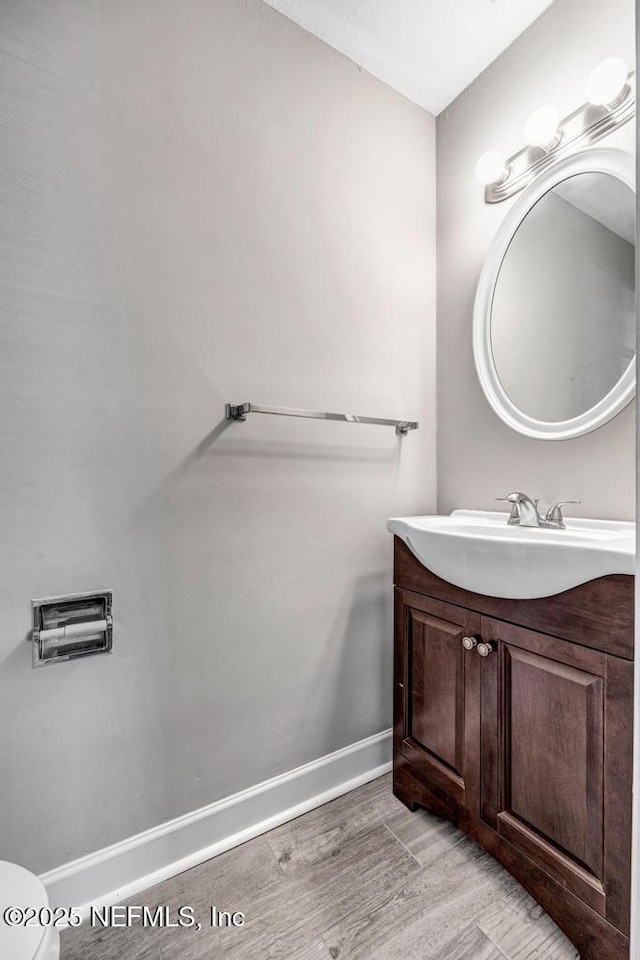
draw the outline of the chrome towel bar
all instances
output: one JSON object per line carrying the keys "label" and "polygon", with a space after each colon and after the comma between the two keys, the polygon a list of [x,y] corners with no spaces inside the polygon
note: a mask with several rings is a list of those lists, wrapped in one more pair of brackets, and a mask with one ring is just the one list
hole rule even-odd
{"label": "chrome towel bar", "polygon": [[292,408],[261,405],[246,402],[239,404],[227,403],[225,407],[225,418],[229,420],[245,421],[249,413],[269,414],[283,416],[361,423],[395,427],[396,434],[403,435],[412,430],[418,429],[419,423],[415,421],[410,421],[359,416],[351,414],[326,412]]}

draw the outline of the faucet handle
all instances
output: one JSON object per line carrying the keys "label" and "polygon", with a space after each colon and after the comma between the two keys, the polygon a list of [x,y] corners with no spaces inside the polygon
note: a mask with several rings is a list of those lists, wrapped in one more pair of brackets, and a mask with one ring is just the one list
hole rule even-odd
{"label": "faucet handle", "polygon": [[495,501],[509,502],[511,506],[510,515],[507,521],[508,525],[518,525],[520,522],[520,514],[518,501],[509,497],[496,497]]}
{"label": "faucet handle", "polygon": [[545,516],[545,520],[559,529],[564,529],[565,527],[562,511],[562,507],[569,504],[580,504],[582,501],[578,499],[558,501],[549,508]]}

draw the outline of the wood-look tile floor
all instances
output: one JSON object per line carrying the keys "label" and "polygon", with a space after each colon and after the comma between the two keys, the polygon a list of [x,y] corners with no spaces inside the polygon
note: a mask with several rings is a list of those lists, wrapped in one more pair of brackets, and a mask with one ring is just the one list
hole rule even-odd
{"label": "wood-look tile floor", "polygon": [[[127,904],[169,907],[174,921],[180,906],[191,906],[202,929],[136,926],[99,929],[86,925],[62,934],[61,960],[577,960],[576,950],[542,910],[496,862],[450,824],[422,810],[412,814],[392,795],[390,774],[243,845],[187,871],[132,898]],[[226,911],[241,911],[246,917],[243,927],[210,927],[210,907]]]}

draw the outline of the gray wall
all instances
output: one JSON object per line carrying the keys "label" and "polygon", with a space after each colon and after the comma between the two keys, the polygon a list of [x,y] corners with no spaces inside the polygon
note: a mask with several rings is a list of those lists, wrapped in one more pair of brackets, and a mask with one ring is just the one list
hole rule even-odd
{"label": "gray wall", "polygon": [[[478,384],[472,357],[472,312],[476,285],[491,242],[512,201],[489,206],[483,202],[483,189],[473,175],[477,158],[488,149],[502,149],[507,156],[524,145],[523,127],[528,114],[537,107],[552,102],[564,116],[584,101],[584,82],[591,69],[602,59],[618,54],[634,64],[634,0],[558,0],[437,118],[438,238],[438,508],[443,513],[457,507],[493,508],[495,497],[520,488],[547,501],[568,497],[581,497],[583,506],[572,508],[573,515],[628,519],[635,515],[634,404],[595,433],[564,442],[534,441],[510,430],[491,410]],[[632,123],[599,143],[633,150],[635,141]]]}
{"label": "gray wall", "polygon": [[[4,0],[0,7],[0,101],[1,121],[0,392],[2,633],[0,637],[0,855],[40,872],[387,728],[391,722],[391,541],[383,526],[388,515],[433,511],[435,504],[434,240],[434,119],[257,0]],[[115,638],[113,655],[32,671],[29,646],[30,598],[107,587],[115,589]],[[227,399],[421,419],[421,429],[400,442],[390,429],[261,417],[224,429],[221,419]]]}

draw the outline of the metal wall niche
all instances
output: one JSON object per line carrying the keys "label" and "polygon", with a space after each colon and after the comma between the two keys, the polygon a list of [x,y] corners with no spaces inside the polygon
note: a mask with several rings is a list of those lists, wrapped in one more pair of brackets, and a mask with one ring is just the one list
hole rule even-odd
{"label": "metal wall niche", "polygon": [[113,626],[112,613],[113,591],[107,590],[93,593],[75,594],[32,601],[33,615],[33,628],[31,634],[34,667],[65,661],[99,653],[111,652],[113,639]]}

